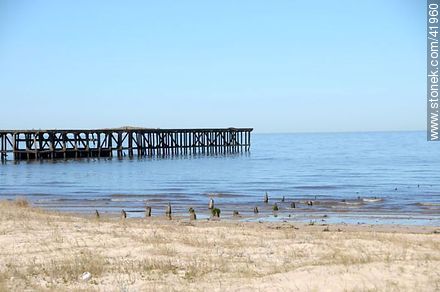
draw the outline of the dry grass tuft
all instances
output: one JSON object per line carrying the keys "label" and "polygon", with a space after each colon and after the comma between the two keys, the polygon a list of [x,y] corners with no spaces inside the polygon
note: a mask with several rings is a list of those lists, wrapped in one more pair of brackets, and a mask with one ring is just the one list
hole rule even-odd
{"label": "dry grass tuft", "polygon": [[58,260],[51,260],[49,265],[47,266],[42,265],[41,268],[37,268],[37,270],[40,270],[43,274],[51,279],[57,280],[61,280],[66,283],[69,282],[77,281],[80,276],[85,272],[90,272],[93,277],[100,277],[105,269],[106,263],[104,257],[96,253],[94,253],[90,250],[83,250],[77,256],[68,255],[65,257]]}
{"label": "dry grass tuft", "polygon": [[53,258],[48,259],[43,262],[38,262],[33,258],[26,261],[19,261],[17,262],[11,261],[5,264],[6,269],[0,274],[0,283],[8,279],[13,279],[13,281],[18,281],[22,280],[26,283],[31,283],[33,278],[42,279],[49,284],[54,285],[62,283],[63,284],[78,282],[81,275],[85,272],[90,272],[95,277],[100,277],[105,269],[106,264],[104,258],[98,254],[94,254],[89,250],[85,250],[76,255],[70,254],[66,254]]}
{"label": "dry grass tuft", "polygon": [[23,208],[28,208],[30,205],[28,200],[24,197],[18,197],[14,200],[14,204],[18,207]]}

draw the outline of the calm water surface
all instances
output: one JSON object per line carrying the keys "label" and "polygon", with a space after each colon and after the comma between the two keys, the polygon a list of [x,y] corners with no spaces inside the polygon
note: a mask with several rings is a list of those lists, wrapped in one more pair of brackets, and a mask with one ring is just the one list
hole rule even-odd
{"label": "calm water surface", "polygon": [[[210,197],[214,198],[216,205],[222,209],[222,217],[230,217],[233,210],[239,210],[243,220],[310,220],[326,222],[344,222],[440,225],[440,143],[426,142],[425,132],[377,132],[371,133],[295,134],[253,134],[251,152],[222,156],[184,156],[165,158],[126,159],[120,160],[96,159],[73,161],[7,163],[0,166],[0,199],[10,199],[23,195],[35,205],[64,211],[91,212],[97,209],[103,212],[118,212],[123,208],[127,210],[142,210],[146,203],[153,206],[153,214],[162,214],[166,203],[171,202],[177,214],[185,214],[188,207],[194,207],[202,217],[208,217],[207,203]],[[271,201],[266,205],[261,201],[265,192],[269,193]],[[277,201],[281,210],[273,217],[272,206]],[[259,206],[261,212],[255,216],[252,211],[254,206]],[[303,203],[308,200],[316,201],[312,207]],[[294,200],[298,207],[292,210],[289,204]],[[141,216],[136,213],[128,212],[130,216]],[[285,203],[280,201],[285,195]]]}

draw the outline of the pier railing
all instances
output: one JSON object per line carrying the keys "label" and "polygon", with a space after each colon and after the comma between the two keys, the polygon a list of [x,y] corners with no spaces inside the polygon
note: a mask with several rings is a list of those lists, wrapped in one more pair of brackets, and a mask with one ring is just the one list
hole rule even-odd
{"label": "pier railing", "polygon": [[1,162],[11,158],[15,160],[56,159],[99,157],[111,157],[116,156],[120,158],[125,156],[132,157],[136,155],[140,157],[149,156],[164,156],[201,153],[208,154],[216,154],[248,151],[251,144],[251,136],[252,128],[181,129],[120,128],[114,129],[76,130],[0,130],[0,150]]}

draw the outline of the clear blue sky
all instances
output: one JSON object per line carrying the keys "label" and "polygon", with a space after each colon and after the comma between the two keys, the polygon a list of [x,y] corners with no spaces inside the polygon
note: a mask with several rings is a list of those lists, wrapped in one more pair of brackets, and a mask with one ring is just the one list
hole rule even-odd
{"label": "clear blue sky", "polygon": [[425,126],[425,48],[425,1],[402,0],[346,1],[266,1],[251,0],[247,1],[36,1],[0,0],[0,128],[77,128],[114,127],[126,125],[153,127],[211,127],[250,126],[261,132],[365,131],[377,130],[422,130]]}

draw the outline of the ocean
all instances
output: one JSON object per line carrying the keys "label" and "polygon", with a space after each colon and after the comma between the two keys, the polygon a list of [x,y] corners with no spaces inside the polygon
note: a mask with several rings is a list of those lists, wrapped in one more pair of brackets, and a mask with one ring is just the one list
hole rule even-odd
{"label": "ocean", "polygon": [[[9,161],[0,166],[0,199],[26,198],[35,206],[64,212],[93,213],[95,209],[102,213],[118,213],[124,208],[130,217],[142,216],[145,205],[152,206],[153,216],[163,216],[166,204],[171,203],[175,216],[187,216],[188,207],[194,208],[201,219],[209,218],[208,201],[213,198],[216,206],[221,210],[221,218],[248,221],[263,221],[272,220],[338,223],[377,224],[440,225],[440,143],[427,142],[425,132],[365,132],[361,133],[307,133],[285,134],[253,134],[251,151],[236,154],[220,155],[192,155],[184,156],[124,159],[93,159],[22,162]],[[269,203],[263,203],[263,195],[268,192]],[[280,210],[274,213],[273,206],[276,202]],[[233,210],[239,211],[240,216],[232,217]],[[253,212],[255,205],[260,209],[258,215]],[[312,201],[312,206],[307,205],[307,201]],[[296,208],[290,208],[293,201]]]}

